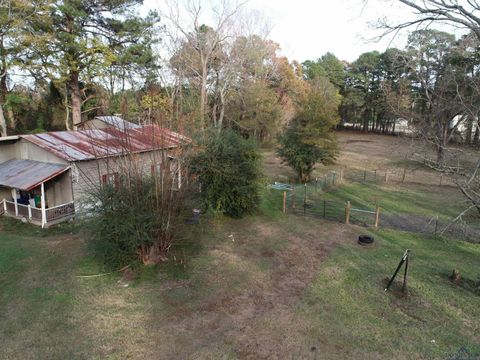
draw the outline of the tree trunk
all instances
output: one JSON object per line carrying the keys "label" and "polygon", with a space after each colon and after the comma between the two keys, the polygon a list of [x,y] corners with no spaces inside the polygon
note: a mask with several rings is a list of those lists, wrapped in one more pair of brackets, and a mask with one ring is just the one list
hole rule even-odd
{"label": "tree trunk", "polygon": [[473,117],[469,116],[468,115],[467,122],[467,127],[465,135],[465,143],[467,144],[471,144],[472,142],[473,125],[474,121]]}
{"label": "tree trunk", "polygon": [[205,106],[206,98],[207,76],[207,65],[206,61],[202,61],[202,76],[201,80],[200,99],[200,126],[201,130],[204,130],[205,126]]}
{"label": "tree trunk", "polygon": [[81,94],[80,89],[79,76],[78,72],[72,71],[70,75],[69,85],[71,102],[72,119],[73,125],[73,129],[77,131],[77,127],[81,122]]}
{"label": "tree trunk", "polygon": [[7,108],[7,116],[9,121],[10,127],[11,129],[15,131],[16,127],[16,121],[14,113],[11,107],[9,105]]}
{"label": "tree trunk", "polygon": [[220,112],[218,122],[218,132],[221,132],[223,126],[223,122],[225,111],[225,104],[223,91],[220,91]]}
{"label": "tree trunk", "polygon": [[0,136],[3,137],[7,136],[7,130],[6,123],[3,111],[3,106],[0,102]]}
{"label": "tree trunk", "polygon": [[212,108],[212,118],[213,126],[216,127],[217,125],[217,105],[216,101],[215,101]]}
{"label": "tree trunk", "polygon": [[444,165],[445,157],[444,146],[440,145],[442,144],[437,144],[437,165],[438,167],[442,167]]}
{"label": "tree trunk", "polygon": [[476,124],[475,131],[473,139],[473,143],[474,145],[478,145],[479,144],[480,136],[480,121],[478,120],[477,119]]}
{"label": "tree trunk", "polygon": [[[0,133],[2,137],[7,136],[7,126],[4,113],[5,102],[6,102],[7,89],[6,76],[7,78],[6,65],[4,60],[2,66],[0,69]],[[0,44],[0,50],[3,50],[3,40]]]}
{"label": "tree trunk", "polygon": [[[6,99],[7,90],[6,79],[6,70],[5,65],[4,63],[1,69],[0,67],[0,136],[2,137],[7,136],[7,126],[3,110]],[[1,45],[0,49],[3,49],[3,43],[2,41]]]}

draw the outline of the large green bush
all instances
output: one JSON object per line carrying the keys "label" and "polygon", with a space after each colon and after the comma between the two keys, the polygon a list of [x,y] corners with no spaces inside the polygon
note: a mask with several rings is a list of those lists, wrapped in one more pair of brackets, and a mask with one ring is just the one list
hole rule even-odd
{"label": "large green bush", "polygon": [[254,141],[245,139],[230,129],[219,134],[211,132],[203,145],[203,150],[192,161],[192,170],[198,177],[201,187],[202,198],[206,208],[223,213],[232,217],[237,218],[256,210],[260,201],[260,193],[262,182],[261,156]]}
{"label": "large green bush", "polygon": [[115,269],[128,265],[143,264],[148,265],[158,263],[166,259],[167,253],[172,245],[179,237],[179,233],[184,227],[184,220],[188,212],[185,208],[185,203],[187,192],[187,187],[185,183],[178,189],[170,172],[170,164],[165,160],[158,174],[149,175],[137,168],[133,157],[124,172],[119,173],[119,177],[115,184],[105,184],[92,190],[92,205],[89,212],[93,215],[88,222],[90,226],[91,245],[96,255],[108,266]]}

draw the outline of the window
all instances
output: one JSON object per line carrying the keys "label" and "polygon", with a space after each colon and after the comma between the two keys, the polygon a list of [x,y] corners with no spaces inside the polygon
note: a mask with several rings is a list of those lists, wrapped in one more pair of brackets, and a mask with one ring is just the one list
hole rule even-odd
{"label": "window", "polygon": [[162,164],[160,163],[152,163],[151,166],[151,175],[154,176],[160,176],[162,173]]}
{"label": "window", "polygon": [[102,186],[110,185],[115,187],[115,189],[118,189],[120,185],[119,180],[119,174],[117,173],[110,173],[102,175]]}

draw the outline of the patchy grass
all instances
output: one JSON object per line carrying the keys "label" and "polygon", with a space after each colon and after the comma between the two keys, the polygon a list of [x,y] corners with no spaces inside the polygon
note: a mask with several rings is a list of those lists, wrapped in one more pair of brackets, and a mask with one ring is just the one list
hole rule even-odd
{"label": "patchy grass", "polygon": [[363,184],[359,183],[355,184],[347,183],[339,187],[331,190],[324,194],[318,195],[313,192],[311,194],[319,198],[329,200],[334,200],[342,202],[350,201],[353,207],[368,208],[374,208],[377,203],[383,211],[394,214],[410,214],[426,216],[431,218],[438,215],[440,218],[451,219],[464,209],[465,204],[462,196],[458,190],[447,187],[441,188],[433,188],[422,185],[387,185],[367,183]]}
{"label": "patchy grass", "polygon": [[[316,278],[302,298],[298,313],[309,326],[308,339],[320,349],[342,348],[345,358],[444,358],[463,346],[480,355],[480,325],[477,320],[480,298],[450,282],[448,276],[455,267],[466,276],[480,278],[478,271],[479,247],[468,243],[421,237],[406,233],[382,230],[374,233],[378,244],[372,248],[364,248],[352,243],[344,244],[338,247],[319,270]],[[383,290],[385,277],[393,273],[403,253],[408,248],[412,250],[409,280],[409,297],[399,298],[391,291],[385,294]]]}
{"label": "patchy grass", "polygon": [[[480,354],[480,331],[478,317],[480,298],[476,291],[480,245],[386,230],[373,231],[322,220],[281,214],[283,192],[265,189],[256,215],[237,220],[220,217],[201,221],[200,226],[187,227],[183,239],[172,248],[168,261],[155,267],[143,268],[130,278],[117,272],[109,273],[88,253],[78,227],[64,226],[43,231],[10,219],[0,218],[0,343],[3,358],[12,359],[58,358],[101,359],[263,359],[281,358],[304,359],[444,359],[464,346],[473,354]],[[350,200],[355,207],[372,207],[377,199],[384,211],[399,211],[426,216],[439,212],[448,218],[459,204],[459,198],[447,187],[441,189],[420,185],[390,186],[346,184],[326,194],[314,194],[320,199],[327,197],[340,203]],[[398,291],[384,293],[384,280],[391,275],[406,247],[412,250],[408,297],[398,297]],[[381,148],[386,140],[375,136],[370,143],[350,140],[351,151],[365,146],[377,155],[372,159],[381,163]],[[366,232],[375,235],[376,245],[367,249],[356,244],[358,235]],[[455,267],[466,281],[460,285],[454,284],[447,278]],[[270,169],[287,178],[291,175],[276,161],[271,160]]]}

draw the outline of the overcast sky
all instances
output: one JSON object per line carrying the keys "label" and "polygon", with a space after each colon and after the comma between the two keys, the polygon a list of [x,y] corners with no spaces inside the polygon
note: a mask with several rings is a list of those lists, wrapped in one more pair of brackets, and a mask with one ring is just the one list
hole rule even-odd
{"label": "overcast sky", "polygon": [[[314,60],[329,51],[334,53],[340,60],[353,61],[362,53],[374,50],[384,51],[388,47],[404,47],[406,40],[406,35],[401,35],[376,42],[370,41],[380,33],[372,24],[383,18],[387,18],[392,22],[408,19],[412,17],[412,10],[394,0],[362,0],[250,0],[247,4],[248,8],[258,11],[269,21],[271,29],[269,38],[280,44],[283,53],[291,60],[303,61],[309,59]],[[161,0],[145,0],[145,8],[157,9],[165,3]],[[216,0],[205,0],[205,7],[208,7],[210,2]]]}

